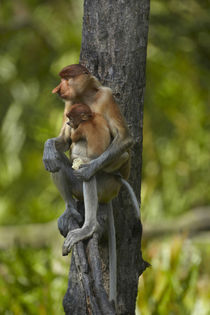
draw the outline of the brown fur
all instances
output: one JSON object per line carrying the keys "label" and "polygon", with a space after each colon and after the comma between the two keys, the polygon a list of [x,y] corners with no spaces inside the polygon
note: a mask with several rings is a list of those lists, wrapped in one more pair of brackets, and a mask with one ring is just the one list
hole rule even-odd
{"label": "brown fur", "polygon": [[66,79],[73,78],[82,74],[90,74],[90,73],[87,68],[82,65],[78,64],[75,64],[64,67],[61,71],[60,70],[59,76],[64,79]]}
{"label": "brown fur", "polygon": [[[126,141],[131,138],[130,137],[127,125],[120,111],[119,107],[115,101],[112,92],[110,88],[105,87],[101,86],[100,82],[93,76],[87,73],[87,69],[77,65],[73,65],[65,68],[60,73],[66,73],[65,78],[63,77],[60,84],[53,91],[53,93],[58,93],[62,98],[66,100],[65,113],[69,110],[73,104],[79,103],[83,103],[89,105],[92,111],[96,113],[102,115],[103,119],[105,119],[107,123],[112,136],[114,138],[118,136],[119,143]],[[128,150],[129,159],[124,164],[115,169],[116,172],[120,172],[124,179],[128,179],[130,171],[130,151]],[[64,124],[61,130],[60,136],[66,139],[70,136],[70,129],[68,125],[66,125],[66,118],[64,118]],[[68,72],[68,69],[77,69],[78,72]],[[61,96],[65,91],[67,96]],[[67,85],[67,79],[70,78],[70,79]],[[70,77],[71,73],[73,75]]]}
{"label": "brown fur", "polygon": [[[75,119],[80,122],[77,128],[71,130],[71,139],[73,143],[75,143],[81,140],[87,140],[87,154],[88,158],[93,159],[101,155],[106,149],[110,145],[111,137],[108,124],[106,120],[104,119],[102,115],[98,114],[92,112],[89,106],[84,104],[74,104],[69,111],[66,116],[74,120]],[[81,114],[88,115],[88,119],[83,121]]]}
{"label": "brown fur", "polygon": [[82,121],[81,114],[85,114],[89,116],[90,117],[94,116],[93,115],[93,113],[88,105],[79,103],[80,104],[76,104],[72,105],[69,111],[66,115],[68,118],[76,119],[74,118],[80,118],[81,122]]}

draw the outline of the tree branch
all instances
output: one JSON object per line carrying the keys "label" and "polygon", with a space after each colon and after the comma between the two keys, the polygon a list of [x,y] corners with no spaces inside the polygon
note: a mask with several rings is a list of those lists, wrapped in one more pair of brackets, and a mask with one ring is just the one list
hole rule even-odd
{"label": "tree branch", "polygon": [[196,208],[181,216],[172,220],[157,223],[152,225],[150,224],[144,224],[143,238],[147,240],[153,238],[161,237],[181,233],[187,233],[190,238],[204,231],[210,231],[210,207],[202,207],[200,208]]}

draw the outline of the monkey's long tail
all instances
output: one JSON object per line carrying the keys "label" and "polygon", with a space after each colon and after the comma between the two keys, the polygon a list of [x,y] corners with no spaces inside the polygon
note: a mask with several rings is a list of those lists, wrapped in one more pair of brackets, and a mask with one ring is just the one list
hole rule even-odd
{"label": "monkey's long tail", "polygon": [[[113,213],[112,202],[110,202],[108,208],[108,223],[109,245],[109,272],[110,282],[109,297],[110,301],[114,301],[115,307],[117,310],[117,265],[116,244],[115,227]],[[140,207],[133,189],[129,183],[124,179],[122,177],[120,174],[116,174],[116,175],[120,181],[127,189],[130,195],[132,202],[133,206],[134,206],[137,218],[140,219]]]}
{"label": "monkey's long tail", "polygon": [[115,227],[114,220],[112,202],[110,202],[108,208],[108,220],[109,248],[109,277],[110,281],[109,290],[109,299],[110,301],[114,301],[115,307],[117,310],[117,263],[116,244]]}
{"label": "monkey's long tail", "polygon": [[127,189],[130,195],[131,199],[133,205],[138,219],[140,219],[140,206],[137,199],[133,189],[129,183],[124,179],[120,176],[119,177],[121,182]]}

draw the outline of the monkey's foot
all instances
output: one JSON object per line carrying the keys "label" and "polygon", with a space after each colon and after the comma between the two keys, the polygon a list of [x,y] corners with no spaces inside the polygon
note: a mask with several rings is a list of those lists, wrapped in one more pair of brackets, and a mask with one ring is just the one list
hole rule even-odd
{"label": "monkey's foot", "polygon": [[65,241],[64,241],[62,253],[64,257],[65,256],[68,255],[74,245],[78,242],[88,238],[92,236],[94,232],[96,232],[99,227],[99,225],[97,222],[95,225],[87,226],[83,227],[79,229],[75,229],[75,230],[69,232],[67,236]]}
{"label": "monkey's foot", "polygon": [[83,221],[83,219],[79,212],[76,209],[68,207],[65,211],[58,219],[58,227],[61,234],[62,235],[65,237],[66,237],[70,229],[69,222],[70,224],[70,218],[73,217],[80,225]]}

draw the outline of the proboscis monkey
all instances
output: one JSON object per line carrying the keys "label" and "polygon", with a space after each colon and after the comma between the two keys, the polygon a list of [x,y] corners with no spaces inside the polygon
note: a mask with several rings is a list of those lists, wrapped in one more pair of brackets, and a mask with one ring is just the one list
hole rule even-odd
{"label": "proboscis monkey", "polygon": [[[75,208],[75,202],[73,196],[79,199],[84,199],[85,209],[85,217],[90,221],[92,217],[95,217],[97,211],[96,200],[97,195],[99,203],[103,203],[107,204],[109,220],[110,248],[109,264],[110,274],[110,290],[109,299],[116,301],[116,255],[115,232],[111,200],[118,195],[123,182],[133,195],[133,192],[126,180],[128,178],[130,169],[130,154],[129,150],[133,143],[133,141],[129,134],[127,125],[113,96],[110,88],[103,87],[97,79],[82,65],[70,65],[61,70],[59,74],[61,78],[61,82],[52,92],[58,94],[65,102],[63,125],[60,133],[57,138],[48,139],[45,144],[43,160],[46,169],[52,173],[54,181],[58,188],[66,203],[66,209],[63,215],[59,218],[58,223],[59,228],[62,234],[67,237],[64,243],[63,254],[67,254],[74,241],[74,231],[68,232],[68,221],[70,216],[73,215],[80,221],[80,217]],[[89,105],[92,111],[101,115],[106,119],[111,135],[112,141],[106,150],[101,155],[87,163],[81,165],[77,171],[72,170],[71,164],[69,160],[63,152],[67,151],[70,147],[71,143],[71,128],[66,124],[67,120],[66,114],[70,110],[72,105],[77,103],[83,103]],[[84,139],[75,143],[74,150],[75,155],[82,159],[87,157],[87,144]],[[138,204],[136,200],[132,199],[135,205],[138,210]],[[104,169],[109,169],[109,173],[105,172]],[[88,234],[91,231],[84,231]],[[115,175],[120,173],[120,177]]]}

